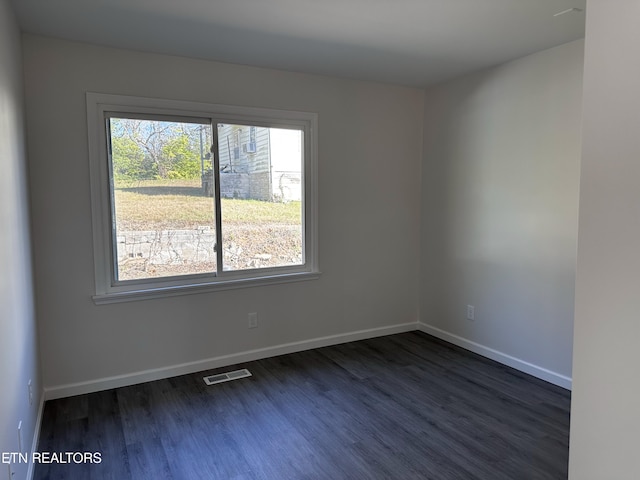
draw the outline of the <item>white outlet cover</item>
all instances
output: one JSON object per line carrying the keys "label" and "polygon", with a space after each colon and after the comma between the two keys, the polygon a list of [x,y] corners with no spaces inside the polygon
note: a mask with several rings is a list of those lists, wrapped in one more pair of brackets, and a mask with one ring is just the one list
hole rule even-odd
{"label": "white outlet cover", "polygon": [[470,320],[474,320],[474,306],[468,305],[467,306],[467,319]]}

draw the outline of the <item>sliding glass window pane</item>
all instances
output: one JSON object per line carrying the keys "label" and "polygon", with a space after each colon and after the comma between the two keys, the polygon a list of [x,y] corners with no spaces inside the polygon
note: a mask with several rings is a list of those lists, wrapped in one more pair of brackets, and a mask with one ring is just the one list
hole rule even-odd
{"label": "sliding glass window pane", "polygon": [[303,131],[234,124],[218,124],[218,146],[219,152],[223,263],[223,270],[240,270],[297,265],[303,264],[303,168]]}
{"label": "sliding glass window pane", "polygon": [[199,274],[216,272],[214,193],[213,165],[210,150],[212,134],[210,124],[182,121],[164,121],[134,118],[109,117],[108,128],[111,156],[110,164],[112,209],[114,236],[115,276],[117,281]]}

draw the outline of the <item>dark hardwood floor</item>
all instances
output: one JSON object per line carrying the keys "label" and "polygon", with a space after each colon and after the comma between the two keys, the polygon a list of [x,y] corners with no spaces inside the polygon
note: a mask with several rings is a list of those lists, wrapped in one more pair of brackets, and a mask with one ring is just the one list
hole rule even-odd
{"label": "dark hardwood floor", "polygon": [[[101,464],[38,464],[34,479],[155,479],[363,479],[506,480],[567,479],[570,393],[564,390],[416,331],[267,359],[227,368],[46,402],[39,447],[40,452],[101,452]],[[254,376],[208,387],[203,383],[202,375],[247,367]]]}

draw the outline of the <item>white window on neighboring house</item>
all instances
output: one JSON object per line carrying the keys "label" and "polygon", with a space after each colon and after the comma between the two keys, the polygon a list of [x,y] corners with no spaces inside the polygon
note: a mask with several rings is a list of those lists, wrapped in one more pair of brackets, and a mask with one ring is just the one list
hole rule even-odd
{"label": "white window on neighboring house", "polygon": [[[310,113],[238,107],[87,93],[96,287],[95,303],[107,303],[273,283],[313,279],[319,275],[317,257],[316,114]],[[242,158],[240,166],[235,150],[240,143],[240,131],[249,131],[250,155]],[[275,178],[274,171],[287,172]]]}
{"label": "white window on neighboring house", "polygon": [[249,142],[245,144],[244,148],[244,152],[250,154],[254,154],[257,152],[256,133],[257,127],[255,126],[251,126],[249,130]]}

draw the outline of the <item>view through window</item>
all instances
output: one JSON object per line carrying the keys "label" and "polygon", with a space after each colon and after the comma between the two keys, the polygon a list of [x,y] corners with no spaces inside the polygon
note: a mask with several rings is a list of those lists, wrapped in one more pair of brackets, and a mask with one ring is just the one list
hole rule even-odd
{"label": "view through window", "polygon": [[303,132],[298,129],[276,128],[247,124],[215,123],[215,130],[210,121],[166,119],[158,116],[107,114],[107,128],[110,157],[111,212],[113,229],[114,280],[118,282],[189,275],[198,275],[304,264]]}

